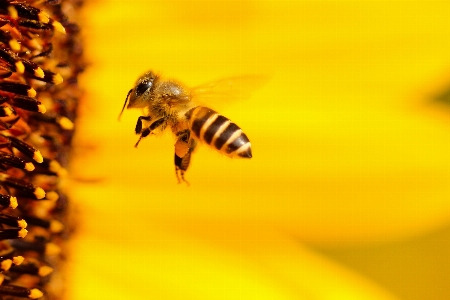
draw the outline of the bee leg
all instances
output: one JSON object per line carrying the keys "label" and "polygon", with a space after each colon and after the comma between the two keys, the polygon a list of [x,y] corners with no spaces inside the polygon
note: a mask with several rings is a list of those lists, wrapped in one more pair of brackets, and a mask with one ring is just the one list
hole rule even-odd
{"label": "bee leg", "polygon": [[143,138],[149,135],[151,131],[150,132],[149,128],[147,128],[142,131],[140,136],[134,147],[137,148],[142,138]]}
{"label": "bee leg", "polygon": [[189,128],[176,133],[177,139],[175,146],[175,161],[174,159],[175,165],[176,176],[179,184],[181,182],[180,177],[184,182],[188,182],[184,178],[184,173],[187,169],[189,165],[190,159],[189,146],[190,132]]}
{"label": "bee leg", "polygon": [[189,128],[185,130],[180,131],[175,135],[177,136],[177,140],[175,144],[175,154],[179,156],[180,157],[184,157],[184,155],[188,152],[189,148],[190,132]]}
{"label": "bee leg", "polygon": [[134,147],[137,148],[137,147],[140,142],[142,138],[146,137],[154,130],[160,126],[165,122],[166,122],[167,117],[162,117],[164,118],[161,118],[152,123],[151,125],[140,132],[141,134],[141,135]]}
{"label": "bee leg", "polygon": [[138,119],[135,129],[135,133],[138,134],[140,134],[142,130],[142,120],[150,121],[151,119],[151,117],[149,116],[140,116]]}
{"label": "bee leg", "polygon": [[185,180],[184,175],[184,174],[188,167],[190,162],[190,153],[189,153],[182,158],[178,156],[175,153],[175,171],[178,182],[179,183],[181,183],[181,181],[185,182],[189,185],[189,182]]}
{"label": "bee leg", "polygon": [[[194,150],[196,145],[196,141],[194,139],[190,139],[188,142],[184,141],[185,135],[181,135],[178,140],[176,144],[175,155],[175,160],[174,158],[176,175],[179,184],[181,181],[186,182],[189,186],[189,183],[185,180],[184,175],[184,174],[187,170],[190,164],[191,156]],[[179,149],[177,149],[177,145],[179,148],[181,143],[184,143],[188,145],[188,147],[186,153],[181,158],[178,154]]]}

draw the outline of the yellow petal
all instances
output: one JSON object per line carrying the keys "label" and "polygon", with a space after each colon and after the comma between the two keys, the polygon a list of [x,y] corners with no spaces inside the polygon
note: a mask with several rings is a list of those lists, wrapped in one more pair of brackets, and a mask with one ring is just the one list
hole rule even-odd
{"label": "yellow petal", "polygon": [[[197,299],[263,298],[272,299],[394,299],[393,295],[364,276],[326,258],[315,255],[301,246],[302,242],[337,247],[342,244],[371,245],[418,236],[448,224],[450,173],[450,134],[447,107],[433,103],[432,96],[445,90],[449,48],[448,8],[443,2],[416,2],[410,6],[403,2],[327,1],[251,1],[229,2],[181,1],[124,3],[112,2],[91,5],[86,11],[97,17],[85,19],[89,30],[89,45],[86,51],[96,64],[83,79],[90,100],[81,108],[72,173],[82,181],[73,192],[76,199],[83,199],[83,238],[78,238],[78,252],[74,287],[92,284],[92,288],[76,290],[78,298],[99,298],[108,294],[112,299],[137,298],[179,299],[187,296]],[[168,135],[161,138],[146,137],[136,150],[133,146],[137,140],[134,130],[140,111],[126,110],[119,124],[116,120],[128,92],[139,75],[151,69],[192,86],[223,77],[255,73],[269,76],[271,80],[247,101],[225,105],[222,113],[240,125],[252,141],[253,156],[252,160],[229,160],[204,147],[199,148],[186,175],[192,186],[177,185],[173,165],[173,139]],[[408,285],[407,279],[399,279],[393,290]],[[421,289],[433,290],[435,284],[427,282]],[[378,271],[385,272],[390,268],[380,264]]]}

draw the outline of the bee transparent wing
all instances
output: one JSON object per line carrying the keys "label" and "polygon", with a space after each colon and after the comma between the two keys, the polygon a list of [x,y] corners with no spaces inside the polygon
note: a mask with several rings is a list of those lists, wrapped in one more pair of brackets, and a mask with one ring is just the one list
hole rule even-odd
{"label": "bee transparent wing", "polygon": [[212,108],[217,108],[217,106],[221,107],[226,103],[243,100],[250,98],[253,92],[263,85],[269,80],[268,76],[258,75],[247,75],[243,76],[240,76],[225,78],[197,86],[191,89],[191,95],[195,102],[203,103]]}

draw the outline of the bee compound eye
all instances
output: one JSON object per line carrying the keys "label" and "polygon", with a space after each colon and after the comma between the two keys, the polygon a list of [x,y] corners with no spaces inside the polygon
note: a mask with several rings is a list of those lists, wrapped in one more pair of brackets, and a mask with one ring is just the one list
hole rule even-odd
{"label": "bee compound eye", "polygon": [[153,81],[145,81],[140,83],[136,86],[135,93],[136,91],[136,96],[138,97],[140,96],[149,89],[151,89],[153,84]]}

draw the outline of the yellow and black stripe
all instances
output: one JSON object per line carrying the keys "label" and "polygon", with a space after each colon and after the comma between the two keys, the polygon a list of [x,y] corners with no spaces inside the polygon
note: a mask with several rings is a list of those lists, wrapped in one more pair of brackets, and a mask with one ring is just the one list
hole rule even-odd
{"label": "yellow and black stripe", "polygon": [[213,110],[206,107],[199,106],[194,108],[187,113],[187,117],[189,118],[190,130],[198,140],[202,141],[223,154],[233,157],[252,158],[251,144],[247,136],[242,132],[241,128],[227,118],[219,114]]}

